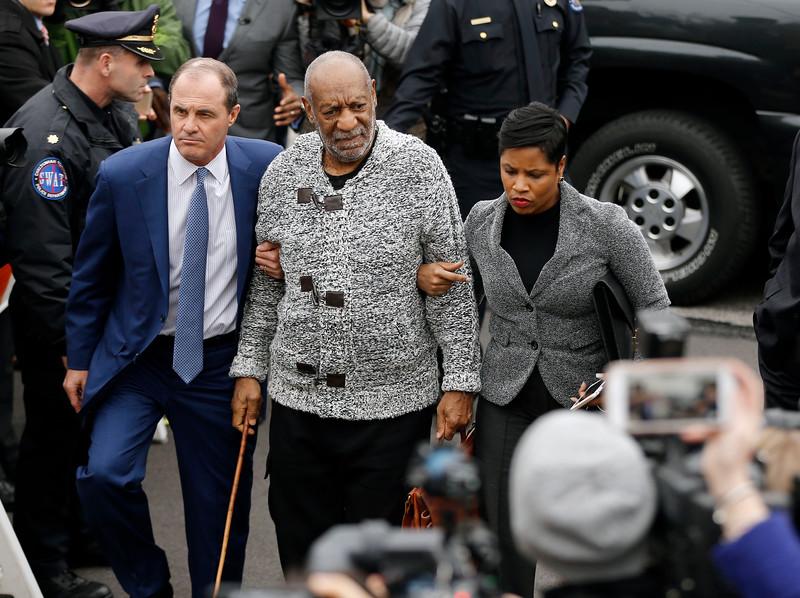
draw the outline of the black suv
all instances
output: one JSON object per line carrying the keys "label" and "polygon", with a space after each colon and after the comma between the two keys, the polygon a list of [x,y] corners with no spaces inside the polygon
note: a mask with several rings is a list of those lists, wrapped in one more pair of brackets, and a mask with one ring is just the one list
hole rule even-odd
{"label": "black suv", "polygon": [[674,303],[696,303],[711,296],[753,263],[754,250],[770,231],[787,176],[792,142],[800,126],[800,0],[582,0],[594,50],[587,102],[572,136],[573,156],[569,171],[574,184],[590,196],[622,205],[643,231]]}

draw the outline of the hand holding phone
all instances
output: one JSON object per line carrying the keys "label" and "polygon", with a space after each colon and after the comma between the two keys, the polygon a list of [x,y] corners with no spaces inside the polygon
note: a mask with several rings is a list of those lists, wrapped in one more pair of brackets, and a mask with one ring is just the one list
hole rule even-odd
{"label": "hand holding phone", "polygon": [[589,404],[598,397],[605,387],[605,379],[600,378],[587,387],[570,408],[570,410],[577,410]]}

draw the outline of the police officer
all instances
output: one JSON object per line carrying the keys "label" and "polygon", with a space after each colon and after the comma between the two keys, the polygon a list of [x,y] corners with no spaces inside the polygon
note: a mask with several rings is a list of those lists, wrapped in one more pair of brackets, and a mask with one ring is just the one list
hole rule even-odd
{"label": "police officer", "polygon": [[28,100],[5,126],[23,127],[29,147],[24,167],[4,170],[0,187],[0,193],[7,215],[7,247],[16,280],[10,303],[16,349],[23,380],[26,422],[20,444],[15,529],[44,596],[98,598],[112,595],[106,586],[76,576],[68,567],[68,560],[84,547],[76,545],[75,521],[80,519],[75,488],[75,473],[80,452],[80,424],[62,389],[65,367],[64,315],[70,282],[73,257],[85,220],[86,209],[100,162],[115,152],[140,141],[136,116],[131,103],[143,97],[148,79],[154,75],[151,61],[162,58],[152,39],[157,28],[158,8],[152,5],[148,10],[133,12],[100,12],[67,22],[67,27],[78,35],[81,47],[74,63],[58,70],[52,83]]}
{"label": "police officer", "polygon": [[415,124],[430,102],[430,113],[426,115],[427,139],[440,153],[452,178],[464,219],[476,201],[495,198],[502,192],[497,158],[497,133],[503,119],[513,109],[537,100],[557,109],[569,124],[575,122],[587,93],[586,81],[591,51],[580,0],[432,0],[428,14],[408,55],[393,104],[384,116],[385,123],[398,130],[405,131]]}

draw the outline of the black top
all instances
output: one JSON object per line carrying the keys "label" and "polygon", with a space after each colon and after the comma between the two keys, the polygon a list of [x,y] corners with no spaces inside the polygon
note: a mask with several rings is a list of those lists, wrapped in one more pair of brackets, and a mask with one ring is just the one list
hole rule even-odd
{"label": "black top", "polygon": [[560,202],[553,207],[540,214],[523,216],[516,213],[510,205],[506,207],[501,240],[501,245],[514,260],[525,288],[530,293],[544,266],[554,254],[558,236],[560,217]]}
{"label": "black top", "polygon": [[356,169],[350,172],[343,175],[333,175],[326,173],[327,176],[332,185],[333,189],[337,191],[343,188],[347,181],[352,178],[355,177],[362,168],[366,160],[363,160]]}

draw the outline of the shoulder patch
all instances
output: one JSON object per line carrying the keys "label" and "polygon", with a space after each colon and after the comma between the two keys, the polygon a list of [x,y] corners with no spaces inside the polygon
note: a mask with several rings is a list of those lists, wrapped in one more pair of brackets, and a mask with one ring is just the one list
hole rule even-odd
{"label": "shoulder patch", "polygon": [[68,182],[66,172],[63,163],[58,158],[50,156],[39,161],[33,168],[31,181],[34,191],[43,198],[52,201],[60,201],[64,199],[68,192]]}
{"label": "shoulder patch", "polygon": [[581,0],[569,0],[569,6],[573,12],[581,12],[583,11],[583,7],[581,3]]}

